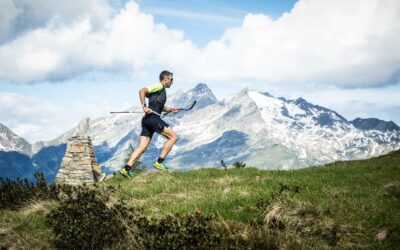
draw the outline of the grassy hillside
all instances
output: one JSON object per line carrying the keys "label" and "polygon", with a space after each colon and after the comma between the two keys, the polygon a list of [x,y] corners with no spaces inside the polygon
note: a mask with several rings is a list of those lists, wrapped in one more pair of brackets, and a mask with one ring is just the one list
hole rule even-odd
{"label": "grassy hillside", "polygon": [[[118,176],[100,185],[116,187],[118,192],[109,194],[113,200],[122,199],[132,206],[142,207],[145,215],[150,218],[164,218],[168,215],[201,213],[207,215],[212,215],[215,221],[230,238],[251,239],[256,241],[269,236],[274,241],[273,248],[333,248],[342,249],[351,248],[396,249],[400,244],[400,150],[384,156],[367,160],[339,162],[323,166],[291,171],[264,171],[253,168],[233,169],[203,169],[186,172],[143,172],[130,179]],[[58,206],[56,201],[36,201],[16,211],[0,210],[0,245],[12,248],[52,248],[52,231],[45,225],[45,215]]]}

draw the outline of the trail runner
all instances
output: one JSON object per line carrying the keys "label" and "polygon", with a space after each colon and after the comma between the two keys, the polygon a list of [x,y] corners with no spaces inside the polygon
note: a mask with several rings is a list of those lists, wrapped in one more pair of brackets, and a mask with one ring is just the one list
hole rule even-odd
{"label": "trail runner", "polygon": [[[177,139],[176,133],[173,130],[166,122],[161,119],[161,112],[180,112],[179,108],[166,107],[165,104],[167,99],[166,88],[170,88],[173,83],[173,73],[165,70],[159,74],[159,82],[143,88],[139,90],[139,95],[143,110],[145,114],[141,122],[142,128],[139,145],[131,155],[127,164],[120,170],[120,174],[128,178],[132,176],[133,174],[131,170],[140,157],[146,150],[151,141],[154,132],[163,135],[167,140],[164,145],[158,159],[154,162],[153,166],[159,170],[166,170],[170,168],[163,162],[175,143]],[[148,97],[148,105],[146,105],[145,98]]]}

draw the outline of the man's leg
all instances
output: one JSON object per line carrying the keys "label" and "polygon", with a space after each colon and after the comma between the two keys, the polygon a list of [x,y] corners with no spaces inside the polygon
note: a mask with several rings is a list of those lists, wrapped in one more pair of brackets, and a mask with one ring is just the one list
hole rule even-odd
{"label": "man's leg", "polygon": [[131,167],[135,164],[140,157],[144,151],[146,151],[149,144],[151,140],[151,138],[147,136],[140,136],[140,140],[139,145],[134,151],[131,155],[129,160],[127,164],[128,165]]}
{"label": "man's leg", "polygon": [[164,145],[160,155],[160,158],[165,158],[171,150],[177,139],[176,133],[169,127],[165,127],[163,131],[160,134],[167,138],[167,140]]}
{"label": "man's leg", "polygon": [[137,161],[140,157],[142,153],[146,150],[151,140],[151,137],[147,136],[140,136],[140,140],[139,145],[134,151],[131,155],[129,160],[127,164],[120,170],[120,174],[128,178],[132,176],[132,174],[131,170],[133,166]]}
{"label": "man's leg", "polygon": [[163,131],[160,134],[167,138],[167,140],[164,145],[159,158],[158,159],[153,165],[156,168],[160,170],[165,170],[169,169],[163,162],[165,158],[172,148],[175,143],[177,139],[177,137],[175,133],[171,128],[167,127],[165,127]]}

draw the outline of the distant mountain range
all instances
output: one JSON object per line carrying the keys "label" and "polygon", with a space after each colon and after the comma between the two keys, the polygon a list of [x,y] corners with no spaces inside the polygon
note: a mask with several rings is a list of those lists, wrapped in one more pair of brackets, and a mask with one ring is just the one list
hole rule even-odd
{"label": "distant mountain range", "polygon": [[[372,118],[349,121],[335,111],[310,103],[303,99],[289,100],[282,97],[277,98],[267,93],[262,93],[248,89],[244,89],[227,100],[218,101],[206,84],[201,83],[189,91],[172,93],[168,98],[167,105],[171,106],[188,107],[195,99],[198,104],[190,111],[184,111],[165,118],[178,134],[178,141],[168,157],[166,162],[174,168],[183,170],[202,167],[219,166],[222,159],[228,165],[238,161],[243,161],[249,165],[264,169],[291,169],[323,164],[340,160],[364,159],[383,154],[400,148],[400,128],[394,123]],[[43,171],[51,182],[60,166],[68,138],[78,133],[80,126],[75,127],[51,141],[37,142],[32,145],[22,138],[16,135],[6,127],[0,124],[0,176],[13,178],[31,176],[34,171]],[[141,115],[117,114],[91,120],[90,132],[97,160],[106,172],[113,172],[121,167],[130,150],[130,145],[136,146],[141,130]],[[161,136],[156,136],[140,161],[149,166],[158,156],[164,141]],[[141,108],[132,106],[133,111]]]}

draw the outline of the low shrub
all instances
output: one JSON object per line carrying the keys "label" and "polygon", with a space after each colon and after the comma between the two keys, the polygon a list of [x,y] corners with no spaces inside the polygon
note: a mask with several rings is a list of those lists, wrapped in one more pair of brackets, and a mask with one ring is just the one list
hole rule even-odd
{"label": "low shrub", "polygon": [[117,243],[125,239],[129,239],[130,234],[127,229],[130,228],[133,222],[137,222],[141,217],[141,213],[137,213],[135,209],[128,207],[121,201],[110,203],[110,193],[114,192],[111,188],[103,187],[103,191],[96,187],[80,186],[69,186],[69,189],[63,189],[59,196],[61,200],[59,206],[51,211],[46,217],[46,223],[52,230],[55,236],[54,242],[57,247],[64,249],[100,249]]}
{"label": "low shrub", "polygon": [[27,178],[23,179],[19,179],[13,180],[6,178],[0,178],[0,209],[7,209],[14,210],[18,209],[22,207],[28,203],[33,200],[44,200],[57,199],[57,195],[60,188],[54,185],[48,185],[43,174],[38,172],[34,174],[35,180],[36,178],[36,183],[29,182]]}
{"label": "low shrub", "polygon": [[122,200],[116,201],[109,200],[116,189],[108,186],[79,186],[48,184],[42,173],[35,173],[36,183],[31,183],[27,179],[21,180],[0,179],[1,203],[1,209],[18,209],[34,200],[59,200],[58,206],[46,215],[46,224],[54,232],[53,242],[57,248],[78,249],[99,249],[113,246],[125,248],[146,249],[191,249],[218,248],[222,243],[221,239],[228,238],[218,231],[218,225],[214,216],[204,215],[199,212],[183,215],[179,214],[169,215],[163,218],[149,218],[145,216],[142,209],[127,206]]}
{"label": "low shrub", "polygon": [[102,188],[82,186],[70,186],[69,189],[64,189],[60,194],[61,200],[59,206],[51,211],[46,218],[46,223],[52,230],[54,234],[54,242],[57,247],[61,248],[84,249],[100,249],[113,246],[121,248],[148,249],[207,249],[217,247],[220,243],[221,235],[218,234],[214,225],[213,216],[208,216],[197,213],[190,215],[170,215],[160,219],[150,219],[143,215],[143,210],[139,208],[128,207],[123,201],[110,202],[110,193],[116,191],[107,186]]}
{"label": "low shrub", "polygon": [[214,249],[221,245],[221,239],[224,237],[218,231],[216,225],[215,217],[210,215],[204,215],[199,212],[195,212],[194,214],[180,215],[178,214],[174,215],[169,215],[161,219],[151,219],[143,231],[144,239],[144,247],[147,249]]}

